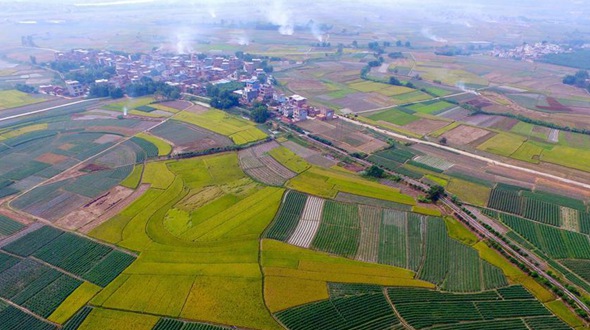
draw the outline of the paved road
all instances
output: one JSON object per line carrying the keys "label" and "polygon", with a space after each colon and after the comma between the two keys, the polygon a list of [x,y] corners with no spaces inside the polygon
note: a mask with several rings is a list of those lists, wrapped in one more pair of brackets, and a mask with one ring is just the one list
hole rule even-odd
{"label": "paved road", "polygon": [[[64,103],[60,100],[52,101],[57,103],[57,105],[49,104],[50,106],[42,109],[38,109],[39,106],[45,104],[37,104],[36,107],[32,105],[24,107],[18,108],[13,109],[0,112],[0,121],[4,121],[17,118],[26,116],[45,112],[69,106],[84,103],[92,103],[97,101],[99,99],[89,99],[87,100],[81,100],[72,102]],[[37,110],[31,110],[35,109]]]}
{"label": "paved road", "polygon": [[502,162],[483,156],[478,155],[458,149],[436,143],[414,138],[401,134],[392,132],[364,123],[346,118],[341,116],[340,119],[354,124],[360,126],[368,128],[378,132],[395,138],[426,145],[434,147],[448,151],[465,156],[499,166],[520,171],[531,174],[547,178],[571,185],[581,187],[586,189],[590,189],[590,184],[588,184],[565,178],[551,174],[523,167]]}

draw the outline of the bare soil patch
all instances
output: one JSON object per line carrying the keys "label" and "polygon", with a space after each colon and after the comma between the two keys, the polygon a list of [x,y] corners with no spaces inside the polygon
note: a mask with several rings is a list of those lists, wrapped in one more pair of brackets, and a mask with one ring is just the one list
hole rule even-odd
{"label": "bare soil patch", "polygon": [[456,145],[465,145],[470,143],[491,133],[487,130],[471,126],[461,125],[443,134],[442,137],[446,138],[449,144]]}
{"label": "bare soil patch", "polygon": [[56,221],[55,224],[65,229],[72,230],[76,230],[89,224],[101,217],[104,217],[108,211],[114,207],[133,193],[133,190],[120,186],[113,187],[114,188],[61,218]]}
{"label": "bare soil patch", "polygon": [[68,157],[63,155],[60,155],[52,153],[46,153],[37,157],[35,160],[45,163],[54,165],[64,161],[68,159]]}
{"label": "bare soil patch", "polygon": [[445,121],[434,120],[428,119],[421,119],[404,126],[404,129],[423,135],[427,134],[448,125],[449,123]]}

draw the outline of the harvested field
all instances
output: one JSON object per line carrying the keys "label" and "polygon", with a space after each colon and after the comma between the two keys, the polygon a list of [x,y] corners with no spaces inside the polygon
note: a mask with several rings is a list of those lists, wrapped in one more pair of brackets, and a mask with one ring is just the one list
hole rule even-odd
{"label": "harvested field", "polygon": [[492,132],[479,128],[465,125],[461,125],[443,134],[442,137],[446,138],[448,143],[452,145],[466,145],[471,143],[478,139],[484,137]]}
{"label": "harvested field", "polygon": [[577,232],[580,232],[580,220],[579,211],[575,209],[572,209],[568,207],[560,206],[560,215],[562,226],[560,226],[564,229]]}
{"label": "harvested field", "polygon": [[158,103],[158,104],[175,109],[180,110],[184,110],[192,106],[193,105],[191,102],[182,100],[177,100],[173,101],[168,101],[160,103]]}
{"label": "harvested field", "polygon": [[358,152],[371,153],[387,146],[388,144],[365,133],[357,127],[353,126],[338,119],[325,122],[317,120],[309,120],[299,123],[298,126],[319,136],[333,142],[337,146],[351,152]]}
{"label": "harvested field", "polygon": [[301,216],[301,218],[292,236],[289,238],[288,243],[294,245],[306,248],[309,248],[315,236],[320,225],[323,207],[325,200],[314,196],[309,196],[307,200]]}
{"label": "harvested field", "polygon": [[228,146],[233,144],[230,138],[215,133],[197,126],[173,120],[170,120],[165,123],[151,130],[150,133],[174,144],[174,152],[178,153],[192,151],[198,151],[216,147]]}
{"label": "harvested field", "polygon": [[117,142],[118,141],[121,139],[121,136],[110,134],[106,134],[93,141],[95,143],[101,144]]}
{"label": "harvested field", "polygon": [[68,157],[63,155],[53,154],[55,153],[45,153],[34,159],[36,160],[45,163],[54,165],[58,163],[60,163],[68,159]]}
{"label": "harvested field", "polygon": [[117,186],[104,194],[63,217],[55,222],[56,225],[69,230],[77,230],[83,227],[89,227],[88,225],[101,217],[104,218],[103,214],[109,213],[113,209],[119,209],[118,205],[133,193],[133,189],[126,188],[121,186]]}
{"label": "harvested field", "polygon": [[296,174],[288,169],[266,153],[279,145],[274,141],[247,149],[241,150],[238,154],[240,166],[246,173],[258,181],[265,183],[269,185],[280,186],[284,184],[287,180],[296,176]]}
{"label": "harvested field", "polygon": [[435,131],[448,125],[450,123],[446,121],[427,119],[422,119],[416,121],[404,126],[404,129],[414,132],[421,135],[425,135],[431,132]]}

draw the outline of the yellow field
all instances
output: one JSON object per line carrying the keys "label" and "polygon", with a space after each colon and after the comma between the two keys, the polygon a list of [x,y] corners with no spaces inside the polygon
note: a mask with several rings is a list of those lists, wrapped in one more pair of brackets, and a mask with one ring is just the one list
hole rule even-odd
{"label": "yellow field", "polygon": [[31,95],[15,90],[7,90],[5,91],[0,91],[0,110],[8,109],[41,102],[45,101],[45,99],[41,97],[32,97]]}
{"label": "yellow field", "polygon": [[149,315],[112,310],[108,310],[100,308],[94,308],[92,311],[78,329],[85,330],[102,330],[107,329],[130,330],[151,330],[160,317]]}
{"label": "yellow field", "polygon": [[311,165],[302,158],[297,155],[290,150],[282,146],[272,149],[269,153],[270,157],[271,156],[283,165],[292,171],[296,173],[300,173],[308,169]]}
{"label": "yellow field", "polygon": [[487,187],[474,183],[463,180],[452,178],[446,188],[450,193],[456,195],[460,199],[465,202],[479,206],[486,206],[490,195],[491,189]]}
{"label": "yellow field", "polygon": [[61,304],[47,319],[56,323],[63,324],[69,319],[81,308],[97,294],[102,288],[98,286],[88,282],[84,282],[69,296],[64,300]]}
{"label": "yellow field", "polygon": [[481,144],[477,148],[484,151],[508,157],[514,153],[526,140],[526,138],[521,136],[511,134],[503,133],[499,133]]}
{"label": "yellow field", "polygon": [[259,140],[266,138],[268,136],[256,127],[254,123],[241,118],[216,109],[212,109],[200,114],[196,114],[188,112],[183,112],[179,113],[174,117],[175,119],[189,123],[229,137],[237,144],[242,144]]}
{"label": "yellow field", "polygon": [[436,209],[429,208],[416,205],[412,207],[412,212],[413,212],[430,216],[440,216],[442,215],[440,210]]}
{"label": "yellow field", "polygon": [[0,130],[0,141],[1,141],[19,136],[28,133],[47,129],[48,125],[47,123],[42,123],[44,124],[36,124],[16,129],[7,130]]}
{"label": "yellow field", "polygon": [[158,156],[165,156],[169,154],[172,150],[172,146],[162,139],[149,134],[143,132],[136,135],[139,138],[141,138],[155,145],[158,149]]}
{"label": "yellow field", "polygon": [[400,190],[385,186],[376,182],[367,180],[355,174],[349,174],[344,172],[312,166],[312,167],[286,183],[287,187],[310,194],[330,198],[334,198],[339,191],[365,196],[377,198],[396,202],[404,204],[413,205],[417,202],[411,197],[400,193]]}
{"label": "yellow field", "polygon": [[[273,240],[263,240],[261,261],[266,279],[272,279],[265,282],[265,299],[271,311],[276,311],[306,303],[327,298],[327,282],[358,283],[364,283],[388,286],[406,286],[434,288],[432,283],[414,279],[414,273],[410,270],[378,264],[371,264],[344,258],[332,256],[326,253],[308,250]],[[285,296],[284,293],[288,290],[285,285],[293,291]]]}

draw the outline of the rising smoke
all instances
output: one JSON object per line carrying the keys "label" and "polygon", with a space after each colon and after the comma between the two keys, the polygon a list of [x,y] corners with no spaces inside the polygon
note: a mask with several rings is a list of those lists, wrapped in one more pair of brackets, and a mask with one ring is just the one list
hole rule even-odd
{"label": "rising smoke", "polygon": [[447,43],[448,41],[448,40],[441,37],[439,37],[435,35],[431,32],[430,28],[424,27],[421,31],[422,35],[430,40],[442,43]]}
{"label": "rising smoke", "polygon": [[283,0],[274,0],[262,11],[266,13],[266,17],[270,23],[274,24],[279,26],[278,32],[282,35],[293,35],[295,25],[293,19],[293,14],[289,9],[285,7]]}

